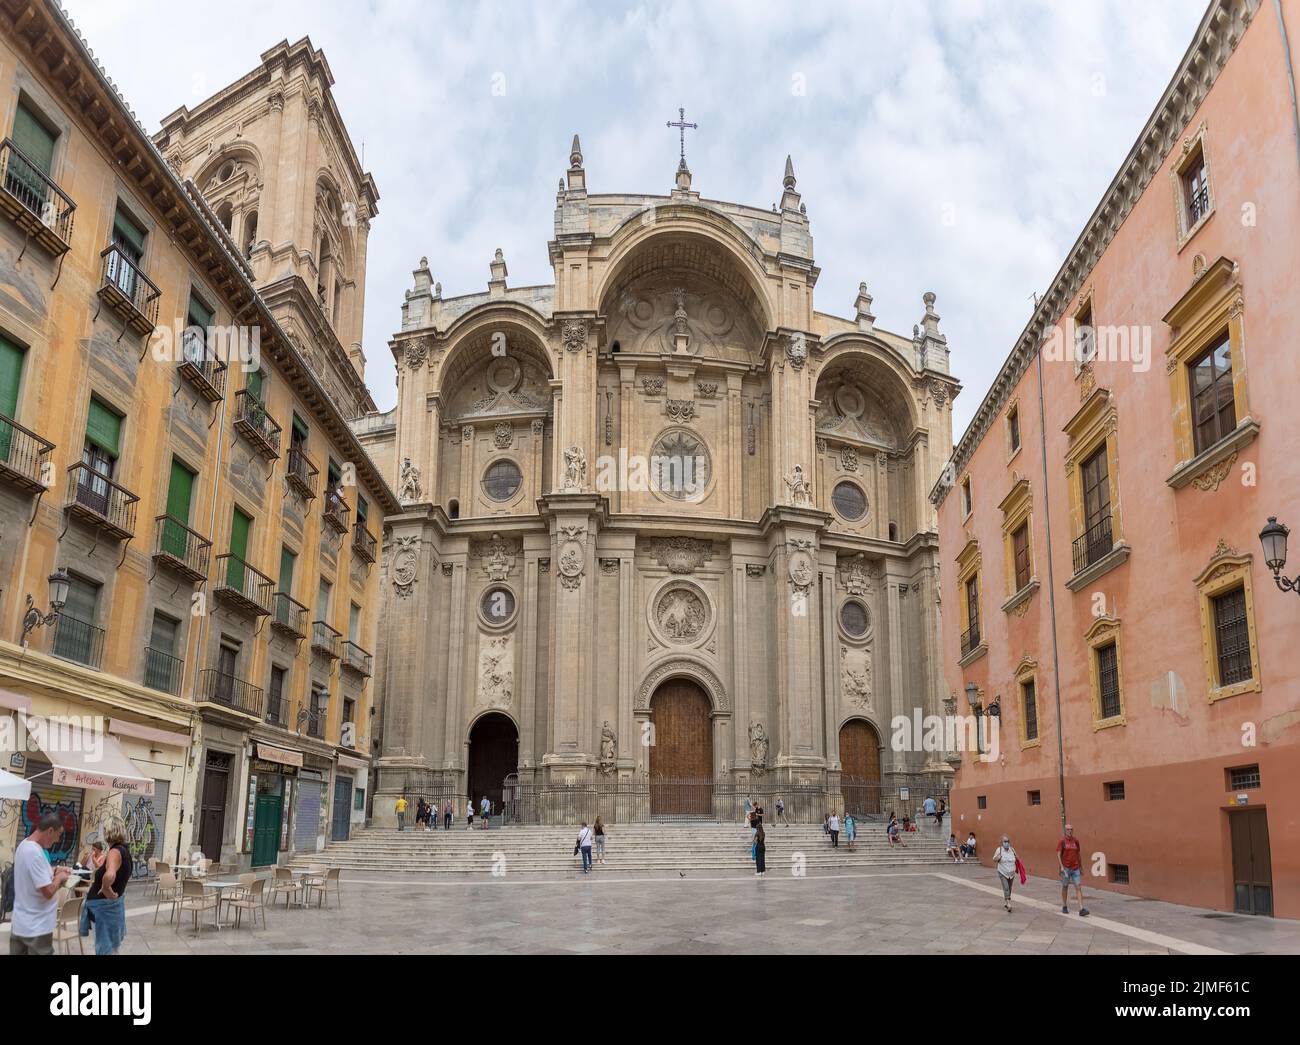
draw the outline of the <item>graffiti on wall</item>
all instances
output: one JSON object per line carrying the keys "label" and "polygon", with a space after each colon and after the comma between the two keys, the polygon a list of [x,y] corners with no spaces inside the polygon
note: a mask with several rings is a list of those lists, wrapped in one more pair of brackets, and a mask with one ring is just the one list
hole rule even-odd
{"label": "graffiti on wall", "polygon": [[84,812],[83,827],[87,841],[102,840],[110,826],[121,829],[126,839],[126,845],[132,857],[132,877],[146,877],[149,873],[147,861],[155,857],[162,858],[164,817],[167,803],[167,789],[156,784],[154,797],[113,794],[106,797]]}
{"label": "graffiti on wall", "polygon": [[37,786],[34,782],[29,798],[20,804],[18,834],[20,839],[25,838],[35,830],[43,816],[50,813],[56,814],[61,820],[63,827],[61,835],[48,852],[53,863],[74,861],[78,853],[80,816],[83,802],[83,791],[49,785]]}

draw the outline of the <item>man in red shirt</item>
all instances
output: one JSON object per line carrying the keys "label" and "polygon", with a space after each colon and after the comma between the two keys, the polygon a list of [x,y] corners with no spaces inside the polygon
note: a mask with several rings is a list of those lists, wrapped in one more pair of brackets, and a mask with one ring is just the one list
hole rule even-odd
{"label": "man in red shirt", "polygon": [[1074,837],[1072,826],[1067,823],[1064,827],[1064,835],[1058,844],[1057,852],[1060,871],[1062,906],[1062,914],[1069,914],[1068,899],[1069,886],[1073,883],[1080,909],[1079,914],[1085,917],[1090,913],[1084,905],[1081,884],[1081,846],[1079,840]]}

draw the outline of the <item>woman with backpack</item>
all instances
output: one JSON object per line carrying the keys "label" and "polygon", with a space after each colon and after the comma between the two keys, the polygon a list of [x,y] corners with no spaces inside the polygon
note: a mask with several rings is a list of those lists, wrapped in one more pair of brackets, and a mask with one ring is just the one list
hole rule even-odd
{"label": "woman with backpack", "polygon": [[1027,877],[1024,867],[1012,846],[1008,836],[1003,834],[1000,847],[996,851],[994,859],[995,866],[1004,896],[1004,908],[1009,914],[1012,910],[1011,901],[1013,879],[1019,875],[1022,885]]}

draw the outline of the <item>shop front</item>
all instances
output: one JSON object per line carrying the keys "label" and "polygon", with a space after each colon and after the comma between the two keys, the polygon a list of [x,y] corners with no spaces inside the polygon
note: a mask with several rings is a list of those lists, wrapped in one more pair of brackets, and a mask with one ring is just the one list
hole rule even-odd
{"label": "shop front", "polygon": [[272,866],[279,862],[280,854],[288,849],[295,788],[303,759],[302,753],[259,742],[255,744],[255,757],[249,760],[244,847],[253,868]]}

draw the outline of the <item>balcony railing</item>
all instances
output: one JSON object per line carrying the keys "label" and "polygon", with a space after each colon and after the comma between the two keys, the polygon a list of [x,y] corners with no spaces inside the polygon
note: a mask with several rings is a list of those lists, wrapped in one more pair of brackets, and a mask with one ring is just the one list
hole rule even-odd
{"label": "balcony railing", "polygon": [[201,582],[207,578],[210,559],[211,542],[174,517],[164,515],[156,517],[156,540],[153,558],[156,563],[170,569],[193,583]]}
{"label": "balcony railing", "polygon": [[269,616],[272,611],[271,598],[274,587],[272,580],[232,552],[216,556],[216,583],[213,589],[214,597],[231,605],[239,611],[254,616]]}
{"label": "balcony railing", "polygon": [[210,402],[217,402],[224,398],[228,369],[227,364],[219,359],[209,346],[204,336],[200,336],[197,328],[187,328],[182,337],[182,357],[178,367],[179,371],[198,391],[202,397]]}
{"label": "balcony railing", "polygon": [[30,492],[41,492],[46,488],[43,481],[50,454],[55,445],[6,416],[0,414],[0,480]]}
{"label": "balcony railing", "polygon": [[55,621],[51,649],[54,655],[95,668],[101,667],[105,633],[103,629],[66,613],[60,613]]}
{"label": "balcony railing", "polygon": [[340,655],[339,648],[341,633],[322,620],[312,621],[312,634],[311,649],[333,659],[338,659]]}
{"label": "balcony railing", "polygon": [[324,708],[305,709],[305,725],[307,735],[314,738],[323,739],[325,735],[325,728],[328,711]]}
{"label": "balcony railing", "polygon": [[146,646],[145,651],[144,686],[179,696],[183,673],[184,661],[171,653]]}
{"label": "balcony railing", "polygon": [[223,706],[259,718],[263,716],[264,690],[234,675],[210,668],[200,672],[199,689],[199,700]]}
{"label": "balcony railing", "polygon": [[365,526],[363,521],[358,520],[353,529],[353,536],[352,547],[354,555],[373,565],[376,559],[377,540]]}
{"label": "balcony railing", "polygon": [[337,535],[347,534],[348,526],[348,516],[350,512],[350,508],[342,498],[334,491],[330,491],[326,497],[326,505],[322,517],[323,522]]}
{"label": "balcony railing", "polygon": [[267,698],[265,721],[270,724],[281,727],[285,727],[285,717],[290,703],[281,695],[270,694]]}
{"label": "balcony railing", "polygon": [[1101,519],[1072,542],[1073,568],[1076,574],[1095,563],[1113,549],[1112,528],[1111,516],[1108,511]]}
{"label": "balcony railing", "polygon": [[364,677],[372,677],[372,655],[355,643],[349,640],[342,643],[342,651],[341,666]]}
{"label": "balcony railing", "polygon": [[309,609],[286,593],[281,591],[272,594],[272,603],[271,626],[273,630],[296,639],[306,638]]}
{"label": "balcony railing", "polygon": [[64,507],[75,516],[119,540],[133,538],[135,529],[138,496],[83,462],[68,468],[68,487]]}
{"label": "balcony railing", "polygon": [[980,630],[980,625],[977,619],[961,636],[961,655],[966,656],[980,646],[981,637]]}
{"label": "balcony railing", "polygon": [[0,195],[0,206],[24,233],[34,238],[51,253],[63,254],[70,248],[75,205],[50,177],[26,156],[9,137],[0,142],[0,168],[3,172],[3,191]]}
{"label": "balcony railing", "polygon": [[290,485],[305,499],[313,499],[316,495],[316,481],[319,475],[319,470],[309,456],[299,446],[290,446],[286,464],[286,478]]}
{"label": "balcony railing", "polygon": [[118,244],[112,244],[100,253],[103,263],[101,284],[99,294],[102,300],[125,321],[130,329],[142,336],[150,334],[156,327],[160,290]]}
{"label": "balcony railing", "polygon": [[261,456],[269,460],[277,459],[280,455],[281,426],[272,419],[261,401],[246,389],[236,392],[234,419],[234,427],[250,441]]}

